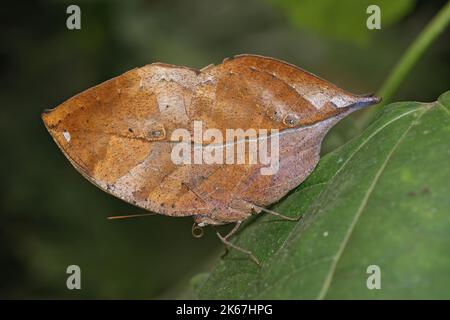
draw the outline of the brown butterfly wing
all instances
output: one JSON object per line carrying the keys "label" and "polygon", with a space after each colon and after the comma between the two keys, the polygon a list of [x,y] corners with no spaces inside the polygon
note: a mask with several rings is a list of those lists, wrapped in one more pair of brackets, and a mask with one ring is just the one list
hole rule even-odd
{"label": "brown butterfly wing", "polygon": [[[327,131],[335,122],[353,110],[349,107],[363,99],[344,92],[331,84],[289,64],[272,59],[256,56],[239,56],[220,65],[208,67],[200,72],[187,68],[161,64],[154,64],[133,70],[83,92],[43,115],[43,119],[49,131],[66,156],[83,175],[102,189],[126,201],[146,209],[163,214],[177,216],[198,215],[200,221],[215,223],[241,220],[251,213],[251,203],[265,206],[279,199],[308,176],[319,159],[320,142]],[[261,165],[205,165],[175,165],[170,158],[174,143],[170,136],[175,129],[183,128],[192,131],[194,120],[202,120],[204,129],[215,128],[225,134],[226,129],[280,129],[280,168],[276,175],[264,176],[260,174]]]}

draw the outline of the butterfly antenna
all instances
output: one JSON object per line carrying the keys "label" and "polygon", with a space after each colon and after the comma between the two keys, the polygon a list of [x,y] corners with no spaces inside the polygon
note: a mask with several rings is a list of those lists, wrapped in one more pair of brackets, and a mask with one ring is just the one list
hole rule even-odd
{"label": "butterfly antenna", "polygon": [[157,215],[154,213],[146,213],[144,214],[135,214],[129,215],[111,216],[107,217],[108,220],[116,220],[121,219],[134,218],[139,217],[150,216]]}

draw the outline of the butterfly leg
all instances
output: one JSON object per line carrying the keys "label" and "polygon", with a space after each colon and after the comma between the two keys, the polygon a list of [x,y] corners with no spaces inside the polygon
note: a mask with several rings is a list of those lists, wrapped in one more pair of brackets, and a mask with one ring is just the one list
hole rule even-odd
{"label": "butterfly leg", "polygon": [[230,247],[245,254],[250,258],[260,267],[260,263],[258,259],[253,255],[251,251],[247,250],[235,245],[227,240],[237,231],[240,226],[242,222],[243,221],[238,221],[234,227],[226,236],[222,236],[219,232],[216,233],[219,238],[225,246],[227,251],[226,250],[225,256],[228,251]]}
{"label": "butterfly leg", "polygon": [[[226,240],[232,236],[239,228],[242,222],[243,221],[238,221],[233,228],[224,238]],[[223,258],[227,255],[229,251],[228,246],[225,246],[225,251],[222,255],[221,258]],[[219,237],[220,239],[220,236]]]}
{"label": "butterfly leg", "polygon": [[298,221],[302,219],[303,215],[300,215],[296,217],[291,217],[284,215],[281,214],[272,210],[271,210],[261,207],[255,205],[251,205],[255,208],[261,211],[263,211],[273,215],[281,218],[285,220],[292,221]]}

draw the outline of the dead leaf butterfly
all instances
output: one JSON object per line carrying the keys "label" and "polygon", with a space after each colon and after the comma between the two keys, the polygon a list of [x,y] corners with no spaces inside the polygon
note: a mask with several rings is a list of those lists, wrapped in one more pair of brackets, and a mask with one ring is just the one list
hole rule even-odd
{"label": "dead leaf butterfly", "polygon": [[380,102],[378,97],[353,95],[318,77],[286,62],[255,55],[239,55],[216,66],[211,65],[199,70],[160,63],[155,63],[134,69],[76,95],[55,108],[44,112],[42,117],[46,127],[59,147],[75,168],[87,179],[103,190],[127,202],[155,213],[174,217],[193,216],[194,222],[192,233],[201,237],[203,226],[236,223],[235,228],[225,236],[218,235],[224,244],[235,248],[249,255],[255,262],[260,263],[252,253],[229,242],[229,238],[250,215],[264,211],[288,220],[298,220],[264,208],[278,200],[306,179],[318,162],[321,142],[328,130],[341,119],[356,110]]}

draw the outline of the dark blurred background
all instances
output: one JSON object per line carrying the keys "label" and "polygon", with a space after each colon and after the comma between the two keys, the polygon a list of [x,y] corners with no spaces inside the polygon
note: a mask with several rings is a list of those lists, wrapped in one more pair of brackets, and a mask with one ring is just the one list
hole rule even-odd
{"label": "dark blurred background", "polygon": [[[354,93],[376,92],[404,51],[446,1],[387,0],[383,1],[346,0],[342,1],[259,0],[87,1],[54,1],[8,1],[1,4],[0,95],[1,110],[0,125],[1,156],[0,161],[1,212],[0,223],[0,298],[167,298],[190,297],[189,282],[193,275],[206,271],[223,250],[212,229],[207,229],[204,239],[193,239],[191,235],[192,219],[157,216],[119,221],[106,221],[108,215],[144,212],[108,195],[89,183],[76,172],[56,146],[42,124],[40,114],[44,109],[54,107],[77,93],[135,67],[158,61],[199,68],[240,53],[253,53],[282,59],[306,69]],[[448,29],[431,47],[402,85],[394,100],[431,101],[450,87],[450,45]],[[360,114],[355,114],[335,127],[325,140],[323,152],[328,152],[358,134]],[[66,267],[72,264],[80,265],[82,272],[82,290],[69,291],[66,287]],[[369,4],[380,4],[382,16],[382,30],[366,29],[366,9]],[[66,7],[75,3],[81,7],[81,30],[67,30],[66,25]]]}

